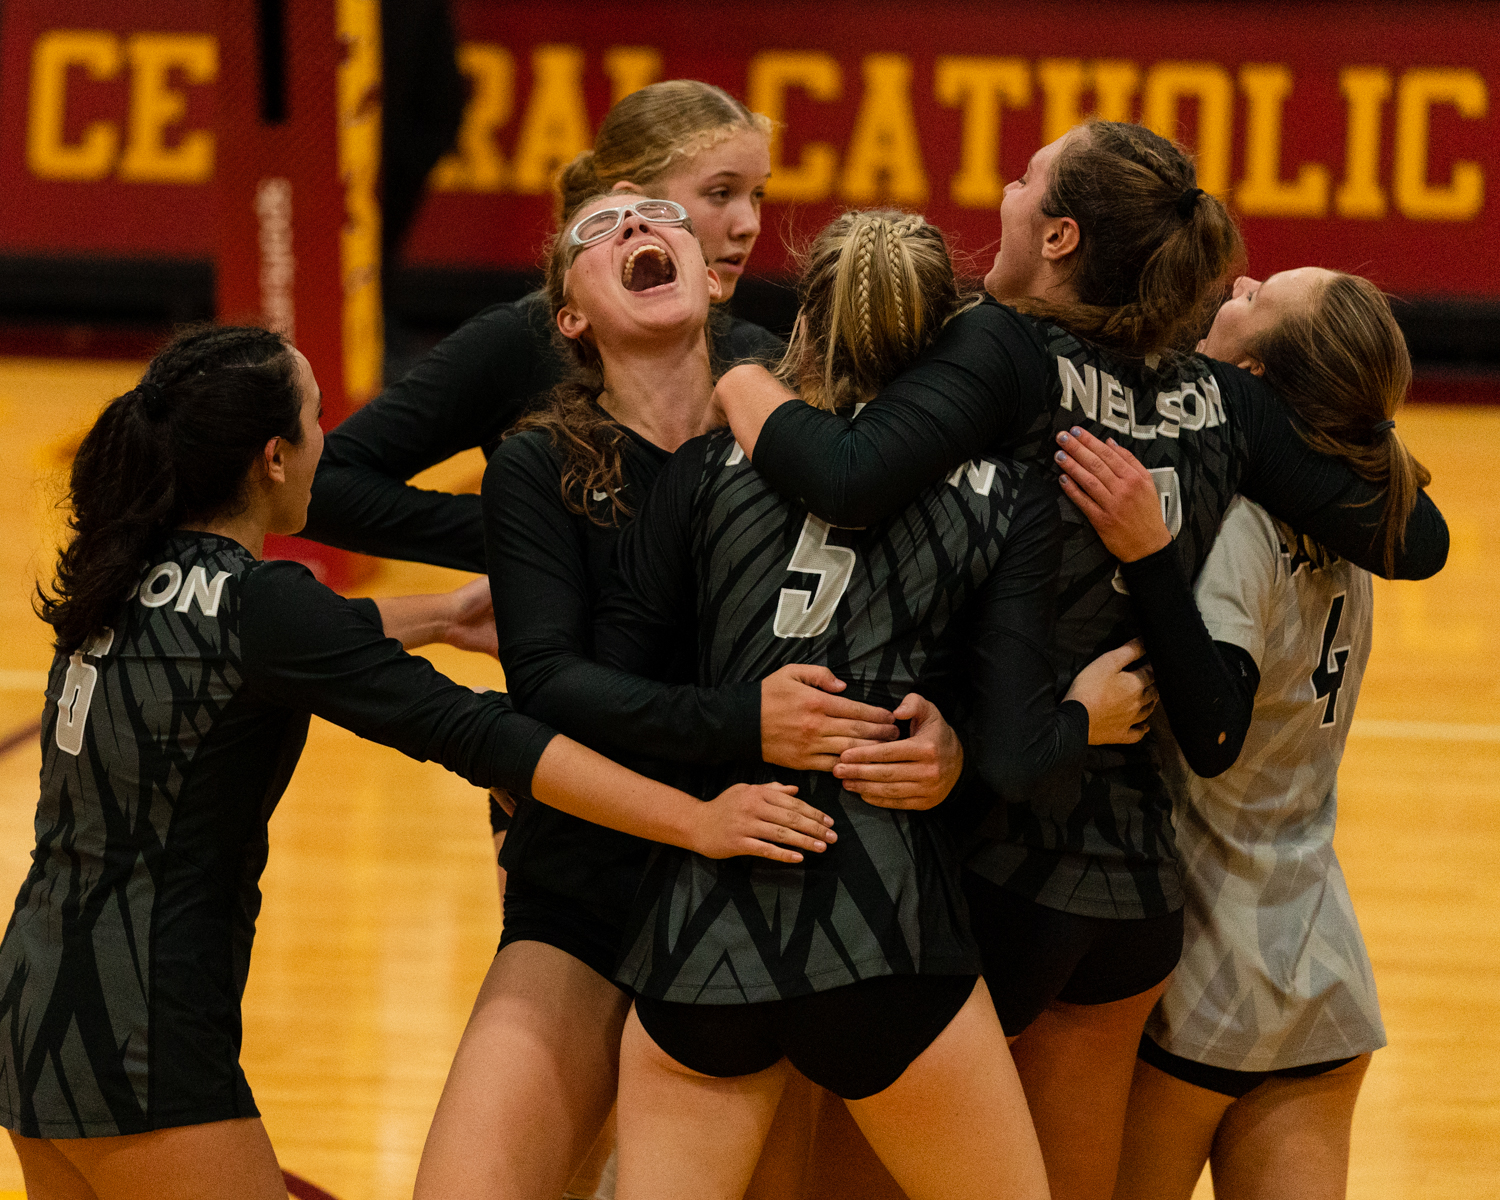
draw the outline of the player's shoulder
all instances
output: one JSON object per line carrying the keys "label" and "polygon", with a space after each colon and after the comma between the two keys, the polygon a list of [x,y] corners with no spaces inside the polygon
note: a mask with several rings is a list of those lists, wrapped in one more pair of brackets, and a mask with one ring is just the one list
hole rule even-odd
{"label": "player's shoulder", "polygon": [[1297,558],[1299,541],[1297,535],[1258,504],[1237,494],[1231,501],[1221,521],[1217,535],[1204,568],[1205,575],[1228,573],[1241,575],[1252,569],[1268,574],[1276,586],[1284,586],[1294,573],[1293,567]]}
{"label": "player's shoulder", "polygon": [[490,455],[485,474],[486,484],[493,475],[519,476],[554,475],[559,471],[564,460],[563,452],[550,432],[539,427],[512,433],[504,438]]}
{"label": "player's shoulder", "polygon": [[769,366],[779,360],[785,352],[786,346],[782,339],[769,330],[758,324],[738,317],[732,317],[714,339],[717,357],[726,362],[736,362],[748,360],[758,361]]}
{"label": "player's shoulder", "polygon": [[240,626],[246,582],[252,577],[258,562],[245,547],[227,537],[195,531],[174,531],[154,546],[142,561],[139,578],[110,623],[112,656],[136,659],[220,659],[234,654],[232,631]]}
{"label": "player's shoulder", "polygon": [[938,338],[938,344],[951,346],[980,339],[993,342],[998,341],[1012,345],[1023,344],[1040,349],[1046,349],[1049,330],[1057,328],[984,294],[979,299],[949,319]]}
{"label": "player's shoulder", "polygon": [[206,613],[211,617],[216,615],[228,588],[231,593],[239,588],[259,564],[250,551],[234,540],[220,535],[194,531],[178,531],[170,534],[146,557],[140,581],[129,600],[148,610],[168,609],[178,614]]}

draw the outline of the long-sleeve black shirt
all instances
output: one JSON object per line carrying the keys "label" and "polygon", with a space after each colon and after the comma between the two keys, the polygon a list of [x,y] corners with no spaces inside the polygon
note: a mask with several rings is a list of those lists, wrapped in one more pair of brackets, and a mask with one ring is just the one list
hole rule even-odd
{"label": "long-sleeve black shirt", "polygon": [[31,1136],[103,1136],[257,1115],[239,1063],[240,1014],[268,848],[268,822],[298,763],[312,712],[418,759],[434,759],[473,782],[526,792],[552,731],[513,710],[502,694],[475,695],[384,635],[373,603],[341,599],[296,563],[258,561],[237,542],[208,533],[173,533],[144,564],[144,582],[89,644],[53,659],[43,717],[41,790],[35,818],[36,850],[0,952],[1,1015],[15,1035],[5,1043],[4,1071],[12,1083],[0,1102],[0,1119]]}
{"label": "long-sleeve black shirt", "polygon": [[[417,489],[407,483],[414,475],[465,450],[480,447],[488,457],[520,416],[539,407],[569,369],[557,343],[545,295],[540,292],[483,310],[433,349],[414,369],[328,433],[315,481],[304,537],[353,551],[477,572],[485,570],[480,498]],[[746,321],[717,318],[711,322],[711,347],[717,363],[778,358],[783,346],[773,334]]]}
{"label": "long-sleeve black shirt", "polygon": [[[1247,372],[1195,356],[1176,357],[1154,368],[1084,343],[1065,330],[988,300],[951,321],[930,351],[853,421],[789,401],[766,420],[755,449],[755,464],[779,490],[835,524],[868,524],[898,509],[916,493],[981,451],[1005,451],[1050,470],[1056,432],[1076,423],[1128,447],[1154,473],[1184,575],[1195,577],[1233,495],[1239,491],[1360,566],[1380,567],[1380,493],[1341,463],[1316,455],[1296,432],[1289,412],[1266,384]],[[1127,918],[1170,912],[1182,903],[1170,815],[1149,739],[1137,747],[1097,747],[1086,756],[1082,801],[1075,806],[1047,796],[997,806],[969,863],[997,883],[1054,907],[1093,916]],[[1052,651],[1061,686],[1097,654],[1120,645],[1139,631],[1117,564],[1076,509],[1064,501],[1065,540]],[[1447,555],[1447,530],[1440,513],[1423,493],[1408,523],[1396,575],[1421,579],[1439,570]]]}
{"label": "long-sleeve black shirt", "polygon": [[[588,500],[604,524],[568,510],[561,489],[562,458],[542,431],[529,431],[507,438],[490,458],[482,490],[484,528],[501,661],[516,708],[617,760],[658,778],[668,773],[661,764],[717,762],[760,757],[759,684],[751,681],[719,689],[693,687],[692,634],[685,629],[680,653],[647,679],[595,663],[594,614],[626,519],[615,525],[607,497]],[[522,801],[512,822],[501,860],[516,877],[581,901],[609,919],[621,921],[649,849],[643,842],[536,803]],[[671,455],[625,428],[622,498],[638,509]]]}
{"label": "long-sleeve black shirt", "polygon": [[[1053,670],[1044,650],[1061,543],[1056,482],[1006,459],[979,459],[927,490],[899,514],[864,529],[836,529],[776,494],[723,431],[691,441],[675,454],[618,547],[620,587],[601,604],[598,638],[601,659],[644,673],[692,648],[700,684],[743,687],[793,662],[824,665],[848,684],[847,697],[894,707],[907,691],[947,690],[943,677],[982,662],[973,747],[978,773],[997,789],[1026,788],[1057,768],[1076,781],[1088,730],[1082,705],[1055,702]],[[838,838],[825,852],[781,867],[754,859],[711,861],[668,847],[654,860],[641,890],[621,979],[645,996],[702,1002],[749,1002],[834,987],[872,974],[963,973],[974,969],[958,888],[958,860],[940,811],[899,811],[868,804],[825,772],[786,769],[749,755],[723,769],[705,794],[730,783],[780,781],[833,818]]]}

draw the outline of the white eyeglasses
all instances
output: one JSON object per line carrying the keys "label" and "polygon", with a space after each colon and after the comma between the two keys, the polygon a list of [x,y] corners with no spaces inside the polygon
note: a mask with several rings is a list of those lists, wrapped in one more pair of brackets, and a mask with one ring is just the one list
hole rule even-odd
{"label": "white eyeglasses", "polygon": [[572,248],[579,249],[608,238],[618,230],[627,212],[651,224],[680,226],[688,222],[688,212],[677,203],[658,199],[638,199],[594,211],[576,222],[569,231],[567,241]]}

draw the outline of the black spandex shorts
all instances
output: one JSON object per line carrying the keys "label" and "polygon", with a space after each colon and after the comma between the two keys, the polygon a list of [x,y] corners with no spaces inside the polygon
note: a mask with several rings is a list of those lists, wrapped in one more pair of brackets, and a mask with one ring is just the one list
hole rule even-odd
{"label": "black spandex shorts", "polygon": [[504,920],[499,950],[516,941],[536,941],[556,947],[571,955],[617,986],[614,976],[624,939],[624,927],[606,921],[577,901],[518,880],[512,876],[507,879],[503,908]]}
{"label": "black spandex shorts", "polygon": [[646,1031],[663,1051],[688,1068],[713,1077],[740,1077],[767,1069],[785,1057],[811,1081],[847,1100],[863,1099],[888,1088],[949,1024],[972,992],[978,976],[901,975],[880,977],[797,998],[749,1004],[689,1004],[636,997],[636,1013]]}
{"label": "black spandex shorts", "polygon": [[1138,1058],[1161,1071],[1187,1083],[1237,1099],[1242,1097],[1269,1078],[1312,1078],[1337,1069],[1354,1061],[1352,1057],[1269,1071],[1248,1072],[1203,1064],[1168,1052],[1144,1034],[1138,1052]]}
{"label": "black spandex shorts", "polygon": [[981,951],[984,975],[1005,1033],[1012,1038],[1027,1028],[1054,999],[1082,1006],[1112,1003],[1149,990],[1172,973],[1180,957],[1183,938],[1183,911],[1156,917],[1117,920],[1074,915],[1022,898],[968,870],[962,874],[972,930]]}

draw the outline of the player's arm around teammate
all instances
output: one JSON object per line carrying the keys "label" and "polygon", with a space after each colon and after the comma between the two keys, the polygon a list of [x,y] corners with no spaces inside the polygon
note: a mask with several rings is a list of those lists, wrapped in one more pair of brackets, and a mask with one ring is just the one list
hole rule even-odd
{"label": "player's arm around teammate", "polygon": [[[296,765],[311,712],[470,779],[571,802],[577,792],[636,792],[641,809],[702,825],[704,804],[637,776],[514,711],[502,694],[479,695],[446,679],[384,633],[376,603],[344,601],[295,564],[259,561],[265,536],[300,529],[321,444],[318,389],[306,360],[276,335],[260,329],[220,328],[182,335],[154,359],[142,383],[109,405],[81,444],[71,478],[72,536],[41,608],[58,641],[43,725],[43,769],[36,823],[39,846],[0,953],[0,969],[10,981],[47,981],[45,988],[15,986],[3,1004],[5,1073],[13,1084],[0,1103],[32,1195],[75,1200],[240,1196],[282,1200],[283,1182],[238,1059],[241,999],[267,849],[266,824]],[[418,641],[461,616],[451,599],[408,600],[393,606],[392,630]],[[782,854],[744,839],[721,849]],[[776,806],[786,792],[760,789]]]}
{"label": "player's arm around teammate", "polygon": [[[483,490],[487,545],[501,659],[520,708],[549,713],[580,738],[632,761],[707,762],[766,754],[831,761],[857,738],[894,736],[889,711],[835,696],[832,678],[791,674],[729,690],[665,684],[604,669],[591,660],[593,610],[617,537],[673,450],[701,428],[712,384],[705,320],[717,285],[681,206],[616,190],[593,199],[560,234],[549,261],[548,292],[563,333],[572,334],[593,374],[568,387],[492,455]],[[650,850],[648,843],[616,833],[620,823],[608,813],[521,802],[506,843],[505,935],[459,1049],[424,1152],[416,1190],[423,1196],[502,1193],[549,1198],[561,1189],[595,1137],[615,1095],[619,1032],[629,1000],[612,981],[623,923]],[[665,331],[673,346],[672,362],[647,375],[617,369],[594,350],[598,328]],[[787,720],[776,687],[811,698]],[[606,297],[602,304],[586,303],[583,293]]]}
{"label": "player's arm around teammate", "polygon": [[[539,293],[483,310],[430,352],[417,366],[329,433],[316,478],[305,536],[360,552],[478,572],[486,570],[479,497],[418,489],[408,482],[414,475],[476,446],[488,456],[517,419],[542,405],[570,367],[556,345],[555,327],[545,296]],[[769,169],[769,124],[721,89],[695,80],[671,80],[649,85],[615,103],[599,128],[594,149],[582,152],[559,177],[559,207],[571,211],[583,196],[617,187],[674,200],[686,207],[721,280],[722,300],[730,299],[759,236],[761,199]],[[781,340],[755,324],[733,318],[717,321],[710,338],[720,361],[780,356]],[[497,860],[510,822],[504,799],[489,806]],[[818,704],[816,696],[796,695],[804,707]],[[505,871],[499,866],[500,892],[504,893]]]}
{"label": "player's arm around teammate", "polygon": [[[1371,972],[1332,846],[1334,781],[1369,646],[1371,612],[1368,576],[1241,500],[1230,512],[1192,596],[1175,560],[1153,487],[1130,452],[1084,435],[1070,438],[1059,453],[1070,493],[1122,564],[1158,662],[1164,704],[1183,757],[1173,761],[1191,900],[1183,964],[1146,1028],[1131,1095],[1116,1200],[1185,1200],[1210,1162],[1216,1194],[1249,1199],[1337,1200],[1345,1194],[1353,1109],[1372,1051],[1385,1043]],[[1302,419],[1310,440],[1387,488],[1386,515],[1393,529],[1429,473],[1406,451],[1393,427],[1411,378],[1408,352],[1384,297],[1366,279],[1305,267],[1260,281],[1240,278],[1203,345],[1204,351],[1271,377]],[[1279,946],[1298,946],[1294,960],[1269,970],[1261,959],[1271,917],[1235,889],[1220,889],[1226,872],[1278,895]],[[1226,968],[1226,956],[1241,978],[1262,980],[1263,1001],[1228,1012],[1205,983]],[[1299,881],[1321,866],[1316,888],[1279,886],[1271,860],[1296,862]],[[1270,859],[1254,850],[1273,838],[1279,852]],[[1184,641],[1199,645],[1197,656],[1180,652]],[[1310,973],[1322,981],[1315,992],[1305,990]]]}
{"label": "player's arm around teammate", "polygon": [[[1425,494],[1404,518],[1404,542],[1388,561],[1381,488],[1303,442],[1274,389],[1247,372],[1174,353],[1215,296],[1241,242],[1222,204],[1196,187],[1192,161],[1179,149],[1141,127],[1094,121],[1038,152],[1003,201],[1001,248],[985,285],[997,300],[956,317],[930,352],[852,423],[795,404],[758,368],[738,367],[717,388],[732,427],[759,469],[786,495],[803,497],[822,518],[841,524],[874,521],[993,442],[1023,445],[1029,461],[1051,461],[1051,431],[1086,419],[1102,430],[1106,418],[1162,471],[1183,482],[1179,500],[1197,565],[1236,487],[1350,560],[1403,577],[1425,577],[1440,568],[1447,551],[1447,526]],[[1166,798],[1148,755],[1106,752],[1084,774],[1091,805],[1011,806],[995,835],[969,855],[970,872],[990,885],[992,904],[970,895],[977,934],[988,944],[1006,1029],[1022,1033],[1015,1049],[1058,1200],[1106,1196],[1112,1186],[1136,1042],[1180,947],[1181,891]],[[1054,652],[1079,665],[1130,616],[1128,602],[1095,567],[1107,554],[1086,525],[1071,544],[1059,596],[1074,606],[1059,621]],[[1173,400],[1186,404],[1187,388],[1200,398],[1190,419],[1176,420]],[[1219,395],[1226,412],[1210,426],[1206,393]],[[981,906],[997,915],[993,939],[981,928]],[[1122,409],[1111,411],[1111,385],[1121,388]],[[1107,829],[1089,814],[1109,812]]]}

